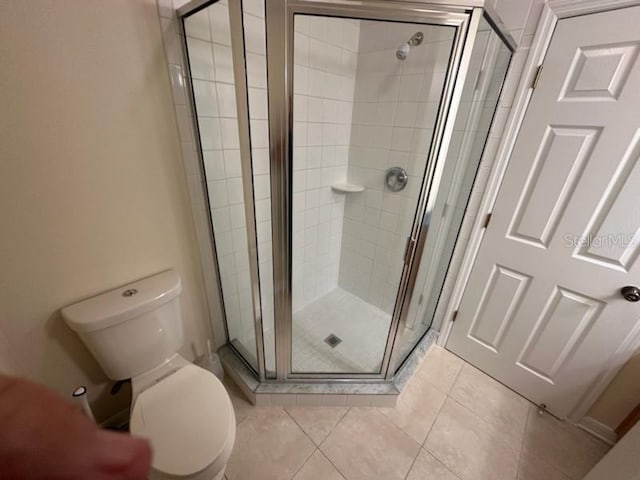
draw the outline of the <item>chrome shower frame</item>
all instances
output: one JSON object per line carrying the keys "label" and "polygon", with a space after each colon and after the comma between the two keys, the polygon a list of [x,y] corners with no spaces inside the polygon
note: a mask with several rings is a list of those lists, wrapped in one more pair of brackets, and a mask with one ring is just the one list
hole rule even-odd
{"label": "chrome shower frame", "polygon": [[285,231],[287,242],[273,244],[283,248],[274,248],[274,281],[279,280],[279,285],[273,289],[282,293],[276,301],[276,338],[281,338],[279,331],[286,330],[285,348],[277,349],[276,373],[278,379],[353,381],[371,380],[375,382],[393,377],[392,360],[399,325],[403,321],[415,281],[415,274],[428,229],[423,220],[428,201],[428,193],[433,187],[436,191],[443,168],[435,170],[434,165],[445,163],[436,161],[441,149],[444,160],[447,151],[440,148],[446,135],[450,136],[453,129],[453,121],[447,122],[448,112],[456,109],[462,94],[463,82],[456,82],[456,78],[465,78],[481,13],[479,9],[470,11],[456,7],[433,8],[429,5],[382,1],[353,2],[348,0],[321,1],[285,0],[271,0],[270,6],[276,3],[286,10],[286,16],[280,15],[267,20],[267,45],[285,45],[267,52],[268,72],[286,72],[283,84],[279,81],[269,82],[270,105],[287,107],[270,110],[272,144],[286,145],[279,158],[271,161],[285,167],[272,174],[272,191],[285,192],[285,195],[271,197],[273,212],[289,212],[291,207],[290,191],[287,190],[290,180],[288,176],[292,159],[293,103],[293,45],[294,15],[300,14],[384,21],[394,21],[455,27],[456,31],[442,98],[434,130],[434,142],[431,146],[416,213],[407,246],[404,265],[379,373],[296,373],[292,371],[291,358],[291,252],[290,248],[291,228],[290,217],[273,229]]}
{"label": "chrome shower frame", "polygon": [[[276,371],[275,378],[268,378],[265,361],[255,225],[252,188],[244,188],[256,345],[257,369],[243,358],[241,352],[234,350],[262,383],[277,382],[374,383],[389,383],[396,373],[400,339],[397,333],[400,325],[405,322],[429,228],[429,213],[432,209],[442,174],[480,21],[484,16],[513,53],[515,44],[492,10],[479,0],[460,1],[455,7],[443,0],[419,1],[383,0],[266,0],[265,12],[267,53],[269,138],[271,178],[271,189]],[[292,215],[291,164],[293,156],[293,86],[294,18],[296,14],[401,22],[454,27],[456,31],[431,145],[410,236],[407,240],[404,265],[380,369],[378,373],[296,373],[292,371],[292,279],[291,262]],[[229,0],[229,6],[243,181],[244,185],[252,185],[249,117],[242,23],[242,6],[240,0]],[[191,0],[177,11],[181,20],[218,0]],[[210,227],[211,248],[215,250],[215,240]],[[195,110],[193,95],[190,91],[190,105]],[[203,163],[202,152],[198,149],[199,161]],[[187,63],[185,70],[190,81]]]}

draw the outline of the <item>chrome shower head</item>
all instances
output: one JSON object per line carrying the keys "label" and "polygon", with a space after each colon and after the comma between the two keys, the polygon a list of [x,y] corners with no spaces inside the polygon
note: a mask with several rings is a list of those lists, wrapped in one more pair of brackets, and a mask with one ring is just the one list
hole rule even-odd
{"label": "chrome shower head", "polygon": [[396,58],[403,61],[408,57],[410,50],[412,46],[417,46],[421,44],[424,38],[423,32],[416,32],[408,41],[400,46],[396,51]]}
{"label": "chrome shower head", "polygon": [[409,43],[403,43],[396,51],[396,59],[404,61],[408,56],[410,51],[410,47]]}

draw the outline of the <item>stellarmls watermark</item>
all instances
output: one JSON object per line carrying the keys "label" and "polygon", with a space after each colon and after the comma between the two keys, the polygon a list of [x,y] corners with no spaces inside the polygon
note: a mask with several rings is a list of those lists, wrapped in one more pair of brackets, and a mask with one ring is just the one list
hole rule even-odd
{"label": "stellarmls watermark", "polygon": [[567,248],[620,248],[625,249],[633,245],[639,244],[640,238],[636,238],[635,234],[624,233],[597,235],[589,234],[585,236],[581,236],[570,233],[564,234],[564,243]]}

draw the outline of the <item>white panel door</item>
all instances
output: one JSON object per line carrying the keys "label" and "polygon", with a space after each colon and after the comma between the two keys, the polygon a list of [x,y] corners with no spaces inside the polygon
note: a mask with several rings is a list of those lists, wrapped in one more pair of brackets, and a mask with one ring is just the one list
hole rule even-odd
{"label": "white panel door", "polygon": [[627,301],[619,294],[622,286],[640,284],[640,128],[640,6],[560,20],[545,59],[543,71],[533,95],[520,132],[487,229],[447,345],[449,349],[536,403],[544,403],[556,416],[568,417],[622,344],[640,329],[640,304]]}

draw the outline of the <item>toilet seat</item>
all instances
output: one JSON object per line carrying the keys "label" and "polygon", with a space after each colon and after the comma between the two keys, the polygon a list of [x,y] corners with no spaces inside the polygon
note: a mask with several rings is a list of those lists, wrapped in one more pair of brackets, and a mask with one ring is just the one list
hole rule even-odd
{"label": "toilet seat", "polygon": [[215,474],[219,469],[223,469],[230,454],[235,437],[235,419],[231,402],[223,385],[212,373],[194,365],[187,365],[140,393],[135,400],[130,421],[130,430],[132,434],[150,439],[153,450],[152,469],[159,473],[179,477],[191,477],[208,470]]}

